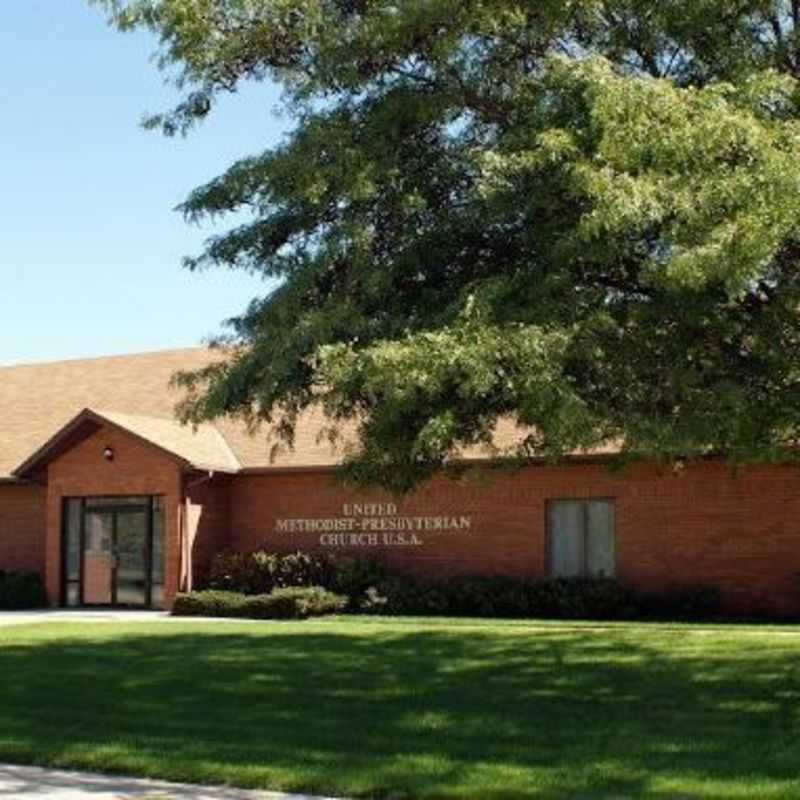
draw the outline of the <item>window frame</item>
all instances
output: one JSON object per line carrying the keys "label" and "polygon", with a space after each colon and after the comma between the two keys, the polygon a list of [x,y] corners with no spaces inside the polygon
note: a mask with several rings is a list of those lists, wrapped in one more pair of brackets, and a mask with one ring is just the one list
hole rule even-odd
{"label": "window frame", "polygon": [[[551,579],[566,578],[580,579],[605,578],[612,579],[616,578],[617,572],[617,498],[613,496],[600,496],[594,497],[569,496],[550,498],[546,499],[544,512],[545,518],[545,575]],[[553,570],[552,559],[553,553],[551,515],[553,506],[562,503],[578,503],[581,507],[581,515],[583,526],[581,561],[581,570],[578,575],[570,576],[556,575]],[[613,508],[613,574],[602,576],[591,575],[588,568],[589,508],[590,503],[608,503]]]}

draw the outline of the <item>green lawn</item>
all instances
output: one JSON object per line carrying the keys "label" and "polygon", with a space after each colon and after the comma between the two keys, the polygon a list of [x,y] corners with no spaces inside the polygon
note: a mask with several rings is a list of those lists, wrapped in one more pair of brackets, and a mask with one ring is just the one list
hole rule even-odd
{"label": "green lawn", "polygon": [[0,628],[0,761],[30,762],[194,781],[366,797],[561,798],[567,797],[754,798],[800,798],[800,629],[732,628],[615,625],[602,630],[578,626],[493,622],[346,619],[303,623],[84,623]]}

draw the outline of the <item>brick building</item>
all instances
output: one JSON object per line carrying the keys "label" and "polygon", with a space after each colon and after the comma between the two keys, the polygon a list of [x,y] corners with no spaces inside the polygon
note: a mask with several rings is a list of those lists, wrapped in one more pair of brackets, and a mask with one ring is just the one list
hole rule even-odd
{"label": "brick building", "polygon": [[201,367],[213,355],[201,349],[0,368],[0,569],[41,571],[51,605],[168,606],[176,591],[191,587],[215,553],[225,549],[320,550],[379,556],[400,570],[433,574],[612,575],[636,589],[660,589],[697,584],[719,586],[728,609],[737,613],[800,614],[800,470],[780,465],[732,469],[713,459],[677,472],[644,462],[617,472],[609,469],[609,454],[575,458],[562,466],[533,465],[514,472],[482,469],[458,481],[440,477],[407,498],[345,490],[333,480],[338,455],[321,435],[322,421],[312,415],[302,421],[293,450],[279,448],[266,431],[251,436],[242,425],[226,420],[194,430],[180,426],[172,416],[178,397],[168,385],[174,371]]}

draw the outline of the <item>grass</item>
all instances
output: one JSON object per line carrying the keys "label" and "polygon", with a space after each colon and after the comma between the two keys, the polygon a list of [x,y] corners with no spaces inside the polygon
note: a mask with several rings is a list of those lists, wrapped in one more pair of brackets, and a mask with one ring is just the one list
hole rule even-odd
{"label": "grass", "polygon": [[457,797],[464,798],[800,798],[800,628],[617,625],[598,630],[592,626],[464,621],[344,619],[304,623],[70,623],[0,628],[0,760],[183,780],[360,797],[393,798]]}

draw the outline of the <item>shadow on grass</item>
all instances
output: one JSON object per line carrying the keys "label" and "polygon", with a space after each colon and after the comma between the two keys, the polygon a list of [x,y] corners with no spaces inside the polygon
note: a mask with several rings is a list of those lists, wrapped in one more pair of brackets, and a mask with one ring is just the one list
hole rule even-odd
{"label": "shadow on grass", "polygon": [[4,679],[0,716],[0,760],[50,764],[200,782],[383,798],[458,796],[471,798],[566,797],[728,797],[734,787],[746,796],[799,796],[797,735],[800,731],[800,652],[794,640],[743,641],[732,634],[688,637],[681,633],[613,634],[404,628],[335,625],[240,628],[179,626],[73,627],[56,634],[30,630],[0,641],[0,674]]}

